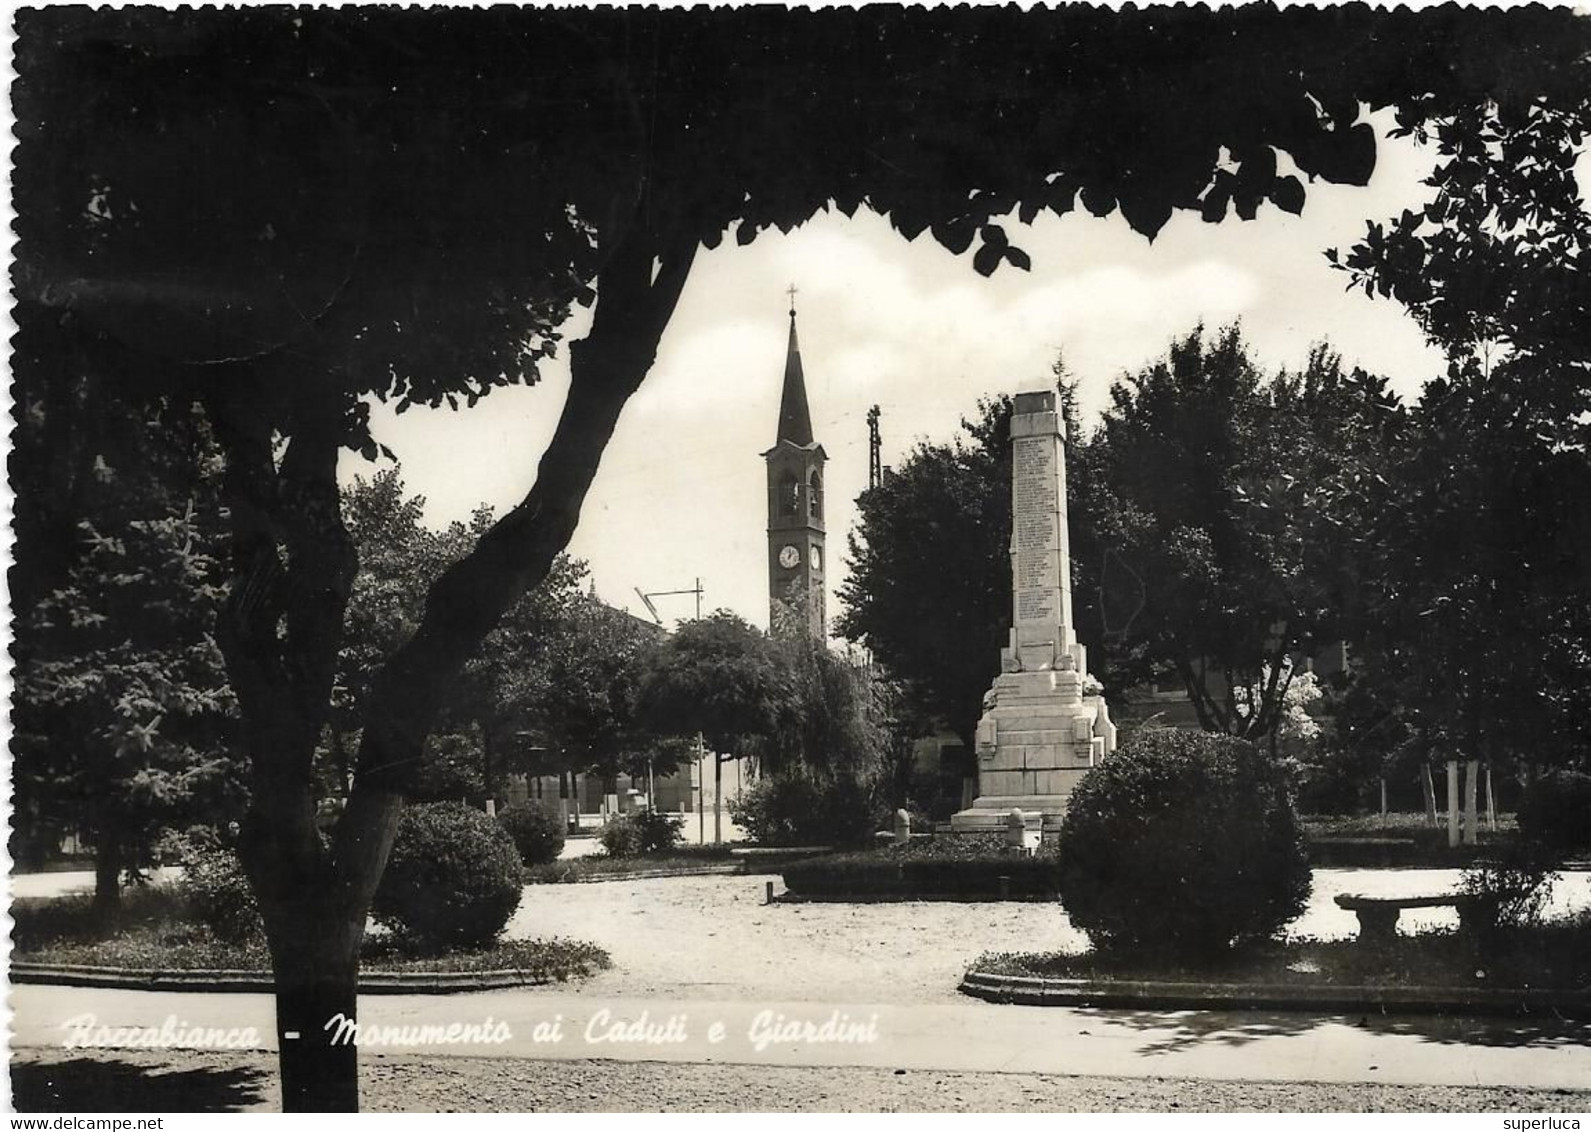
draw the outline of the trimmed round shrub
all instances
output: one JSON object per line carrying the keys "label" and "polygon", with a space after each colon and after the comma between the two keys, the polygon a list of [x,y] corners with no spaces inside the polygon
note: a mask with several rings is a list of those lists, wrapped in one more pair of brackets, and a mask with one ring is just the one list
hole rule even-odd
{"label": "trimmed round shrub", "polygon": [[535,805],[521,805],[508,808],[498,814],[497,819],[513,840],[523,862],[526,866],[548,864],[558,858],[565,844],[565,834],[559,817]]}
{"label": "trimmed round shrub", "polygon": [[1251,743],[1227,736],[1172,729],[1141,730],[1086,775],[1072,793],[1059,837],[1059,890],[1071,923],[1087,933],[1096,948],[1174,954],[1182,958],[1216,955],[1233,946],[1268,938],[1304,910],[1312,882],[1305,841],[1291,798],[1288,774]]}
{"label": "trimmed round shrub", "polygon": [[178,892],[191,916],[208,927],[218,939],[239,942],[263,937],[263,923],[259,909],[240,859],[231,847],[193,840],[184,847],[181,854],[181,877],[177,884]]}
{"label": "trimmed round shrub", "polygon": [[627,857],[653,853],[665,853],[674,847],[681,835],[681,822],[678,817],[648,808],[617,817],[605,824],[599,832],[598,839],[607,855],[615,857]]}
{"label": "trimmed round shrub", "polygon": [[1555,852],[1568,853],[1591,848],[1591,774],[1560,770],[1548,774],[1530,783],[1523,794],[1517,813],[1518,826],[1522,839]]}
{"label": "trimmed round shrub", "polygon": [[410,805],[403,812],[388,863],[372,904],[372,915],[412,950],[429,953],[486,946],[496,938],[518,906],[522,890],[522,862],[511,835],[487,814],[455,802]]}

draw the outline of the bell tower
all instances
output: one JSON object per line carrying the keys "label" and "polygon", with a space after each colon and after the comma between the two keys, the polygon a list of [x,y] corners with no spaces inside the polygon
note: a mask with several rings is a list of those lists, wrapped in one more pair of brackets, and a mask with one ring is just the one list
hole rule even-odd
{"label": "bell tower", "polygon": [[761,454],[766,461],[768,493],[768,558],[771,631],[786,636],[803,632],[826,640],[825,584],[826,580],[823,467],[827,458],[823,448],[814,441],[796,329],[795,288],[790,287],[790,325],[782,393],[775,446]]}

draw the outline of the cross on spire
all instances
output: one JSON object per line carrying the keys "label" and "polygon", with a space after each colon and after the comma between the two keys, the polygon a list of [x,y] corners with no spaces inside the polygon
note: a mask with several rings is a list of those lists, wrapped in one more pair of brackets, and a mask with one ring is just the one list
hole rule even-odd
{"label": "cross on spire", "polygon": [[812,431],[796,328],[795,296],[798,289],[792,284],[787,290],[791,305],[787,353],[778,432],[778,440],[805,447],[813,443]]}

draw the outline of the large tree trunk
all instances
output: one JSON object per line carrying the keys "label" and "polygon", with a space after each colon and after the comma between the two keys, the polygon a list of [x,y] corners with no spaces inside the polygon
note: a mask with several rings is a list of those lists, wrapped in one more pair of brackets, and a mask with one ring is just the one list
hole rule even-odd
{"label": "large tree trunk", "polygon": [[[358,1110],[357,1051],[348,1033],[337,1043],[340,1023],[357,1021],[358,957],[377,872],[368,889],[348,882],[342,863],[328,855],[315,820],[314,798],[309,781],[290,782],[267,775],[265,789],[256,771],[256,798],[245,825],[242,849],[265,925],[275,979],[276,1025],[284,1111],[335,1112]],[[401,809],[391,806],[384,841],[389,847]],[[312,756],[314,744],[302,733],[298,743]]]}
{"label": "large tree trunk", "polygon": [[97,841],[95,859],[95,888],[91,906],[91,914],[96,921],[107,922],[114,919],[121,907],[121,877],[123,866],[123,855],[120,839],[109,833],[102,833]]}
{"label": "large tree trunk", "polygon": [[327,914],[308,909],[301,914],[274,917],[278,930],[273,933],[272,960],[276,976],[276,1022],[284,1111],[357,1111],[359,1106],[356,1035],[358,954],[363,925],[335,924]]}
{"label": "large tree trunk", "polygon": [[[338,1012],[352,1012],[357,992],[357,953],[369,900],[360,903],[339,879],[316,826],[313,764],[316,744],[327,719],[344,615],[358,561],[341,516],[335,466],[342,436],[342,402],[330,382],[246,370],[243,376],[215,386],[206,403],[227,456],[225,490],[232,517],[233,576],[216,635],[242,712],[253,794],[238,846],[264,921],[277,983],[277,1024],[284,1103],[288,1112],[357,1110],[356,1049],[329,1049],[325,1022]],[[289,388],[280,403],[266,407],[247,399],[249,389],[273,389],[284,380]],[[278,464],[272,441],[277,428],[292,436]]]}

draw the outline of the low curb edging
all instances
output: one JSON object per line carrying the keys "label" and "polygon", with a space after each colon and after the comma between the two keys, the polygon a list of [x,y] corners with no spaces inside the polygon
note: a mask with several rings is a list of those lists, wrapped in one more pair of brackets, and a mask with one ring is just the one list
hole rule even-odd
{"label": "low curb edging", "polygon": [[1027,894],[1015,893],[1004,896],[998,894],[894,893],[834,894],[802,894],[786,891],[775,896],[772,902],[792,904],[813,903],[855,903],[859,904],[917,902],[997,903],[1006,902],[1045,903],[1058,903],[1059,897],[1055,894]]}
{"label": "low curb edging", "polygon": [[1386,1013],[1440,1013],[1474,1015],[1518,1015],[1591,1018],[1591,992],[1559,991],[1530,988],[1407,987],[1155,982],[1122,980],[1108,982],[995,974],[974,969],[966,973],[958,989],[965,994],[994,1003],[1039,1006],[1153,1007],[1163,1009],[1321,1009]]}
{"label": "low curb edging", "polygon": [[[267,972],[223,969],[164,970],[82,965],[14,962],[10,966],[10,981],[14,984],[211,993],[269,993],[275,990],[274,978]],[[558,980],[510,969],[478,972],[408,972],[374,971],[359,974],[359,994],[442,994],[548,985]]]}
{"label": "low curb edging", "polygon": [[664,869],[570,877],[565,879],[528,881],[525,886],[553,886],[567,884],[601,883],[660,878],[723,875],[748,875],[747,869],[742,864],[717,865],[678,870]]}

